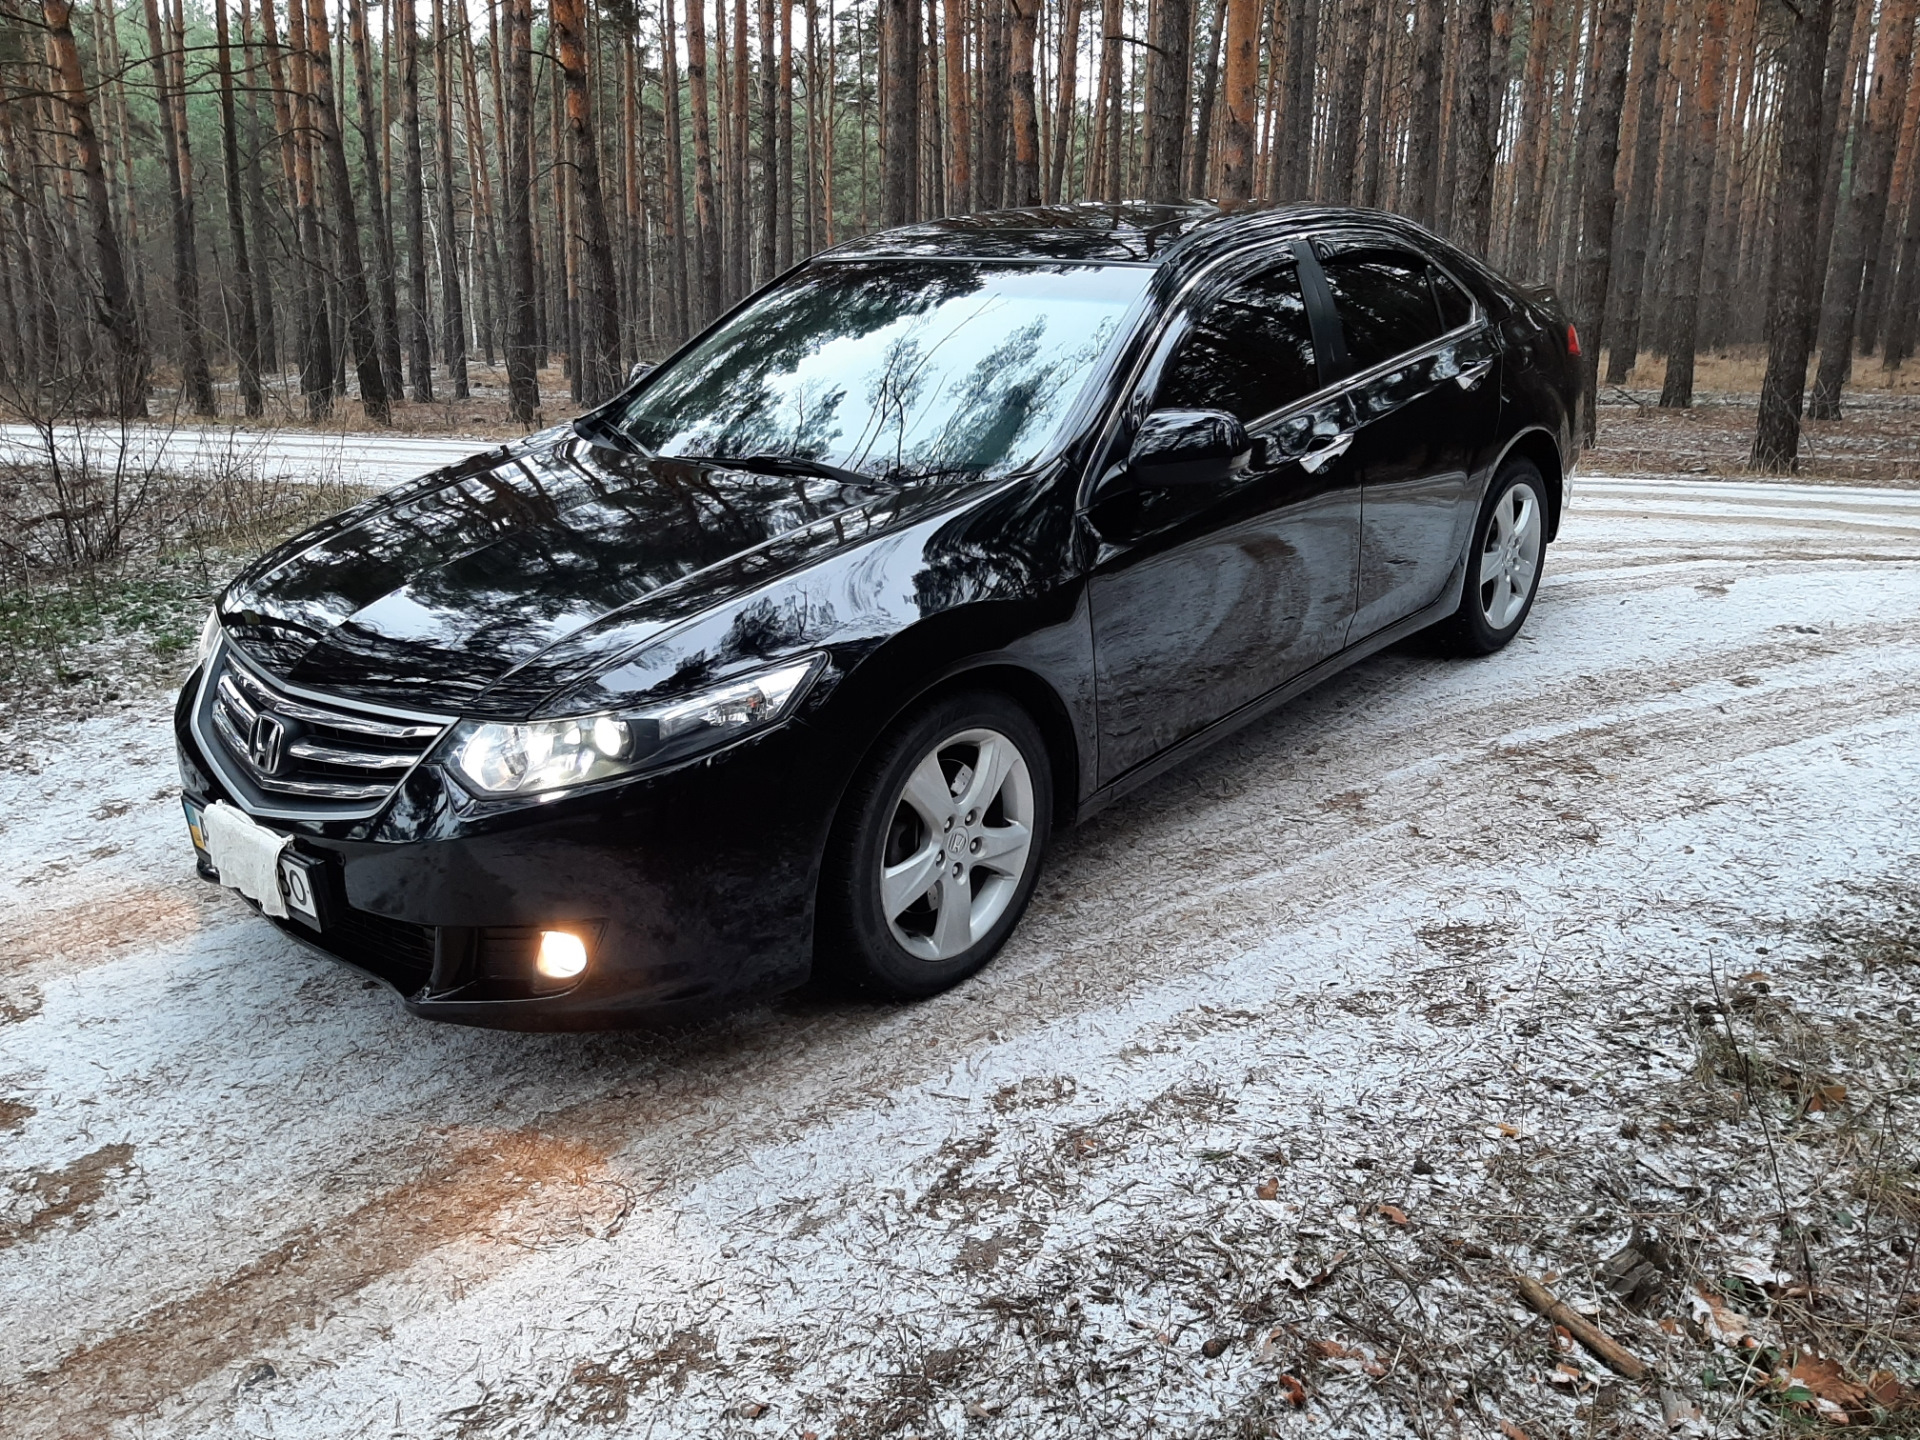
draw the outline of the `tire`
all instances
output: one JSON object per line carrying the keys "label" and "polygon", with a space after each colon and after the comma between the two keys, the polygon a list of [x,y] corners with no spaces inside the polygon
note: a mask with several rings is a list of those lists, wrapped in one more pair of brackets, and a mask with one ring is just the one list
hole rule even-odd
{"label": "tire", "polygon": [[[972,690],[941,698],[910,714],[877,745],[843,799],[824,865],[820,901],[820,954],[824,968],[863,992],[893,998],[921,998],[945,990],[979,969],[998,951],[1022,916],[1038,879],[1052,820],[1052,775],[1044,738],[1027,712],[1004,694]],[[958,892],[966,898],[965,914],[945,902]]]}
{"label": "tire", "polygon": [[1443,653],[1464,656],[1485,656],[1500,650],[1521,631],[1536,599],[1545,557],[1546,485],[1537,465],[1527,459],[1513,459],[1499,470],[1478,516],[1467,554],[1467,571],[1459,608],[1452,617],[1436,626],[1433,635]]}

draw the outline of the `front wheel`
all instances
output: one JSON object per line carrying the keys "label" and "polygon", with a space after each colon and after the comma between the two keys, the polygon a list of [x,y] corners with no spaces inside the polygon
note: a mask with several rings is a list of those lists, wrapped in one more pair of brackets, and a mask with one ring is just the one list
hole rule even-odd
{"label": "front wheel", "polygon": [[821,899],[823,957],[866,990],[898,998],[922,997],[944,990],[983,966],[1005,942],[1032,896],[1051,823],[1052,777],[1043,738],[1026,712],[1008,698],[988,691],[946,697],[905,721],[881,744],[847,794],[824,870]]}
{"label": "front wheel", "polygon": [[1545,552],[1544,479],[1533,462],[1516,458],[1501,469],[1482,508],[1469,549],[1465,582],[1458,611],[1435,630],[1443,649],[1458,655],[1488,655],[1502,648],[1520,632],[1537,594]]}

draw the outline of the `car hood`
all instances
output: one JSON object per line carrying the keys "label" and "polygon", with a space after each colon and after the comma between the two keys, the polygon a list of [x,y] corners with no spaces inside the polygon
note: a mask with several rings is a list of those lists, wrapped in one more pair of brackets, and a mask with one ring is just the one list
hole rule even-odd
{"label": "car hood", "polygon": [[227,638],[252,662],[284,681],[363,701],[435,713],[518,715],[688,618],[916,515],[952,504],[975,486],[895,487],[746,472],[714,463],[655,459],[594,442],[569,430],[475,457],[336,517],[265,556],[230,585],[219,606]]}

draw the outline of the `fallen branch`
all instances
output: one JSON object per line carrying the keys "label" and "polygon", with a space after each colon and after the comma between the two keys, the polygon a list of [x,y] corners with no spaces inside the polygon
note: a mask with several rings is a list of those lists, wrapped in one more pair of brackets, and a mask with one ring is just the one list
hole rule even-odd
{"label": "fallen branch", "polygon": [[1637,1357],[1622,1347],[1590,1322],[1554,1297],[1544,1286],[1526,1276],[1517,1276],[1515,1282],[1522,1299],[1532,1308],[1552,1322],[1561,1326],[1610,1368],[1630,1381],[1644,1379],[1650,1368]]}

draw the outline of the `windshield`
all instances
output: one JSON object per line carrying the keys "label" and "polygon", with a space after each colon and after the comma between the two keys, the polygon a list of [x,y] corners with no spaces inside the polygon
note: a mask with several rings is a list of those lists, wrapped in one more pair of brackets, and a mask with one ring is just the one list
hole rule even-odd
{"label": "windshield", "polygon": [[1011,471],[1041,457],[1152,273],[1137,267],[887,259],[819,262],[753,303],[652,378],[638,396],[606,419],[630,439],[658,456],[793,457],[887,479],[991,476]]}

